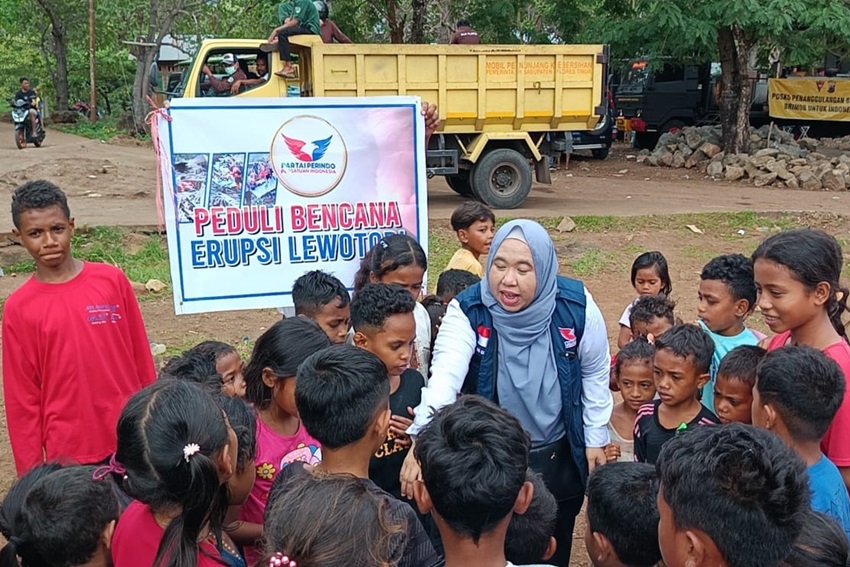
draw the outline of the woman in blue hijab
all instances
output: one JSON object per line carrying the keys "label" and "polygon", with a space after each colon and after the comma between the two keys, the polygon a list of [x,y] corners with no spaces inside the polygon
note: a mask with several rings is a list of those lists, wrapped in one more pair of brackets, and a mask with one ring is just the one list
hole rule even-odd
{"label": "woman in blue hijab", "polygon": [[[608,388],[610,360],[606,326],[601,312],[581,282],[557,275],[559,265],[552,240],[544,228],[531,220],[514,220],[501,227],[493,239],[484,280],[452,299],[440,326],[432,357],[431,376],[409,432],[414,437],[429,421],[433,411],[454,402],[460,393],[483,395],[511,412],[529,434],[532,446],[528,465],[541,475],[559,503],[556,528],[557,551],[550,563],[566,566],[569,562],[575,517],[582,507],[586,478],[591,469],[606,462],[603,448],[609,443],[607,427],[614,401]],[[412,498],[412,483],[420,472],[411,450],[402,472],[402,494]]]}

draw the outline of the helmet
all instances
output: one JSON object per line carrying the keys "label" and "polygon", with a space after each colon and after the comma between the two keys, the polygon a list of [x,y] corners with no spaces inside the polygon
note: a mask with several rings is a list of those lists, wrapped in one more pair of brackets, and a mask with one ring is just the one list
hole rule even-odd
{"label": "helmet", "polygon": [[319,15],[320,19],[325,20],[329,17],[329,9],[327,3],[323,0],[316,0],[313,2]]}

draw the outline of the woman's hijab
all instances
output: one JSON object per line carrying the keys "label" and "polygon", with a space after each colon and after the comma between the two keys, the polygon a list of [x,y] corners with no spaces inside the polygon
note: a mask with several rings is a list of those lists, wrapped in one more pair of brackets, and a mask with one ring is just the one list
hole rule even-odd
{"label": "woman's hijab", "polygon": [[[536,222],[528,220],[513,220],[501,227],[494,237],[488,258],[485,278],[480,282],[482,299],[491,314],[498,339],[498,373],[497,388],[500,404],[514,414],[529,433],[534,445],[550,443],[563,436],[564,431],[560,385],[557,378],[557,370],[552,342],[551,324],[556,305],[558,261],[553,242],[545,229]],[[500,305],[490,289],[489,273],[495,257],[506,239],[517,239],[527,244],[531,251],[537,283],[536,289],[532,302],[519,312],[510,313]]]}

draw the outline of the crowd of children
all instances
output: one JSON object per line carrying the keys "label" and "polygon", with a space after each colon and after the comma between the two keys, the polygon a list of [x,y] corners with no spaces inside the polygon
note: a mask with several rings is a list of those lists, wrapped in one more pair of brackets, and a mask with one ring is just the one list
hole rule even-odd
{"label": "crowd of children", "polygon": [[[307,272],[293,284],[294,316],[276,322],[258,337],[246,365],[230,344],[203,341],[156,370],[132,286],[117,268],[75,259],[70,248],[75,225],[64,194],[54,184],[35,180],[16,189],[11,207],[16,234],[35,260],[36,274],[6,300],[2,325],[5,407],[18,479],[0,505],[0,531],[7,541],[0,554],[0,567],[36,566],[429,567],[544,565],[556,557],[559,504],[543,476],[531,471],[535,446],[517,416],[482,396],[464,395],[437,411],[413,439],[409,432],[428,380],[431,353],[447,306],[487,277],[480,258],[489,254],[497,218],[481,203],[463,203],[450,221],[462,246],[438,279],[435,294],[421,297],[429,259],[410,235],[386,236],[366,255],[351,287],[324,271]],[[611,360],[611,387],[621,398],[610,411],[603,465],[593,468],[586,484],[586,551],[596,567],[790,567],[847,566],[850,553],[850,380],[850,349],[842,322],[848,291],[839,284],[843,259],[839,243],[826,233],[804,229],[771,235],[751,256],[725,255],[712,259],[700,273],[698,321],[690,325],[677,319],[668,262],[660,252],[642,253],[632,265],[631,282],[638,296],[619,318],[618,352]],[[745,325],[757,307],[774,336],[766,338]],[[411,488],[403,487],[405,460],[414,458],[422,470]],[[561,329],[564,341],[577,341],[573,329]]]}

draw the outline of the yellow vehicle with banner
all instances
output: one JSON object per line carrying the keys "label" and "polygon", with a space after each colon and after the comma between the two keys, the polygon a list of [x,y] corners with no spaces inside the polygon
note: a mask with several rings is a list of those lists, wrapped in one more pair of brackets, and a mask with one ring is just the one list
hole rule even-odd
{"label": "yellow vehicle with banner", "polygon": [[[431,139],[427,153],[429,175],[445,175],[450,186],[457,193],[480,200],[495,208],[514,208],[522,204],[532,188],[532,166],[538,182],[551,183],[548,158],[565,150],[570,132],[600,130],[609,119],[606,91],[608,48],[604,45],[413,45],[323,44],[319,36],[292,36],[290,41],[297,68],[296,78],[284,79],[271,74],[282,67],[278,53],[264,53],[260,48],[263,40],[217,39],[203,41],[179,88],[169,95],[180,97],[225,96],[256,97],[335,97],[413,95],[438,106],[442,126]],[[215,93],[202,70],[206,64],[218,78],[222,71],[221,58],[228,53],[234,54],[246,75],[255,69],[257,58],[265,58],[271,73],[255,83],[236,92]]]}

